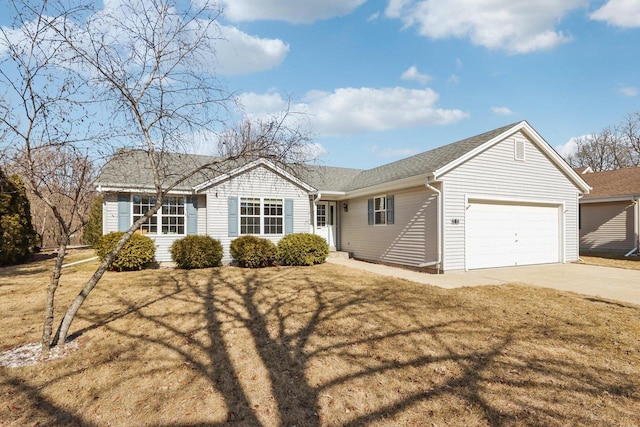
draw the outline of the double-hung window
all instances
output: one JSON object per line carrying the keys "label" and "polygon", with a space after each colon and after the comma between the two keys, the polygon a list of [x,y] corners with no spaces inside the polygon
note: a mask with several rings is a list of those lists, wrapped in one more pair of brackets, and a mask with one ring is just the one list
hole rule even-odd
{"label": "double-hung window", "polygon": [[251,234],[256,235],[279,235],[284,234],[284,216],[283,207],[284,203],[283,199],[271,198],[259,198],[240,198],[240,234],[243,235]]}
{"label": "double-hung window", "polygon": [[389,225],[394,224],[395,213],[394,212],[394,195],[387,195],[385,196],[377,196],[367,200],[368,214],[368,225]]}
{"label": "double-hung window", "polygon": [[[162,234],[166,235],[173,234],[185,234],[185,197],[164,197],[162,208],[140,225],[140,232],[144,234]],[[132,195],[133,221],[136,222],[150,210],[155,205],[157,200],[155,197],[142,195]]]}
{"label": "double-hung window", "polygon": [[386,224],[386,196],[374,197],[374,225],[382,225]]}

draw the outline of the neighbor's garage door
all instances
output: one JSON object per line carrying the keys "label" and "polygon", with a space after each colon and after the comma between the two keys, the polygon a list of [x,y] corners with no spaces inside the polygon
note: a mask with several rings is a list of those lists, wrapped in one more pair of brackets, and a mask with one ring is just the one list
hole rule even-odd
{"label": "neighbor's garage door", "polygon": [[524,205],[482,202],[471,202],[466,212],[466,268],[471,269],[510,266],[549,263],[560,262],[560,248],[559,206]]}

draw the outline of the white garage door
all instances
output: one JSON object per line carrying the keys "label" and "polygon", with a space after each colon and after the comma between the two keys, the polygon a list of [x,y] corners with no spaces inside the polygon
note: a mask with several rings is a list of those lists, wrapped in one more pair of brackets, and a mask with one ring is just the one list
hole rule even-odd
{"label": "white garage door", "polygon": [[466,212],[466,269],[472,269],[550,263],[560,262],[560,243],[559,206],[524,205],[481,202],[471,202]]}

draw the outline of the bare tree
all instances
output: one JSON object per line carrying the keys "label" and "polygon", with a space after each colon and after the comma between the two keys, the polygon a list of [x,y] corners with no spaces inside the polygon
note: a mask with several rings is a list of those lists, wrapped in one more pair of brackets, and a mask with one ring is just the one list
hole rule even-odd
{"label": "bare tree", "polygon": [[[235,99],[220,83],[215,74],[215,44],[221,42],[217,25],[220,10],[217,5],[202,1],[195,3],[170,0],[124,0],[107,4],[104,10],[90,10],[90,5],[68,9],[64,0],[45,2],[50,9],[31,7],[29,0],[20,0],[21,7],[31,13],[30,19],[19,28],[29,28],[35,21],[41,29],[33,35],[31,46],[38,46],[38,42],[56,47],[50,54],[52,64],[82,83],[73,88],[91,88],[91,97],[76,90],[73,99],[79,105],[91,109],[98,101],[109,114],[107,121],[94,122],[90,116],[84,116],[91,126],[106,127],[114,148],[121,147],[143,151],[153,175],[155,204],[125,232],[111,253],[107,255],[67,309],[54,338],[50,339],[51,329],[45,326],[43,333],[43,348],[65,342],[73,319],[116,255],[139,227],[162,207],[165,198],[174,188],[195,175],[215,175],[232,164],[265,155],[277,164],[301,163],[300,156],[307,156],[312,152],[303,148],[308,142],[305,131],[299,131],[287,118],[293,116],[289,112],[260,124],[239,140],[228,139],[219,156],[207,163],[185,169],[179,176],[167,174],[167,153],[190,151],[196,135],[219,133],[230,109],[235,106]],[[67,146],[80,147],[82,141],[57,138]],[[57,89],[65,93],[69,90],[64,83],[58,82]],[[26,52],[11,54],[23,61]],[[37,93],[30,93],[26,100],[37,99]],[[60,251],[58,273],[65,251]],[[63,119],[52,112],[46,116]],[[10,45],[11,37],[4,37]]]}
{"label": "bare tree", "polygon": [[[46,2],[33,5],[11,1],[10,5],[15,11],[15,20],[11,28],[0,28],[0,54],[2,58],[0,69],[0,80],[6,89],[2,97],[0,120],[1,131],[5,136],[1,152],[3,161],[9,170],[22,176],[29,194],[51,213],[58,236],[58,254],[50,276],[47,292],[42,341],[43,350],[49,349],[53,319],[55,294],[60,282],[62,266],[71,236],[82,228],[87,206],[86,201],[88,188],[93,176],[93,168],[87,154],[82,152],[82,146],[86,141],[86,132],[78,129],[88,116],[81,104],[76,101],[77,96],[86,96],[82,91],[87,87],[77,74],[61,67],[61,54],[65,47],[51,39],[49,27],[52,23],[41,18],[46,15]],[[59,14],[56,19],[64,19],[64,14]]]}
{"label": "bare tree", "polygon": [[608,127],[597,133],[576,139],[577,150],[565,158],[572,167],[589,167],[595,172],[636,166],[640,165],[640,112],[636,112],[626,116],[620,124]]}

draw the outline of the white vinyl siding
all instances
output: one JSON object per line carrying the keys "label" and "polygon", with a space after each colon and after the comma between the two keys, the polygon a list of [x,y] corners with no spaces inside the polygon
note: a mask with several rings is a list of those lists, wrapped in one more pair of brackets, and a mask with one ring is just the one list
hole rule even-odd
{"label": "white vinyl siding", "polygon": [[394,223],[381,227],[373,227],[368,225],[367,217],[368,213],[368,201],[375,195],[352,199],[348,201],[348,211],[340,210],[340,250],[351,252],[356,258],[379,262],[383,262],[416,266],[428,262],[436,261],[437,255],[437,202],[435,194],[423,187],[416,187],[410,189],[394,191]]}
{"label": "white vinyl siding", "polygon": [[612,252],[625,253],[634,248],[636,244],[634,236],[634,204],[630,200],[619,202],[593,203],[585,203],[581,204],[582,216],[582,226],[580,230],[580,250],[587,252]]}
{"label": "white vinyl siding", "polygon": [[[206,226],[207,234],[213,238],[221,241],[224,251],[223,262],[231,261],[229,250],[230,242],[238,237],[229,237],[228,220],[228,197],[238,197],[238,203],[243,198],[256,198],[271,199],[275,198],[283,200],[288,199],[293,199],[293,233],[309,232],[310,226],[310,205],[307,191],[269,169],[259,166],[227,180],[221,183],[206,189],[208,221]],[[283,234],[278,235],[259,235],[276,243],[282,238]]]}
{"label": "white vinyl siding", "polygon": [[[104,193],[103,216],[103,233],[106,234],[110,232],[118,231],[118,202],[116,193]],[[171,261],[170,250],[172,243],[176,240],[184,237],[184,235],[159,235],[149,234],[148,236],[153,240],[156,246],[156,261],[162,262]],[[198,209],[197,213],[198,223],[197,227],[199,236],[206,234],[207,223],[206,212],[206,195],[197,195],[198,203]]]}
{"label": "white vinyl siding", "polygon": [[[562,247],[560,255],[563,261],[573,261],[578,259],[578,190],[569,178],[533,143],[523,134],[519,132],[514,135],[501,141],[444,175],[441,179],[443,183],[444,211],[443,217],[444,237],[444,270],[458,270],[465,269],[465,221],[467,199],[478,195],[532,202],[545,202],[549,204],[564,204],[564,211],[560,222],[561,242]],[[515,161],[514,156],[514,137],[525,143],[526,161]]]}
{"label": "white vinyl siding", "polygon": [[103,234],[108,234],[109,232],[118,231],[118,202],[116,193],[107,193],[103,195]]}

